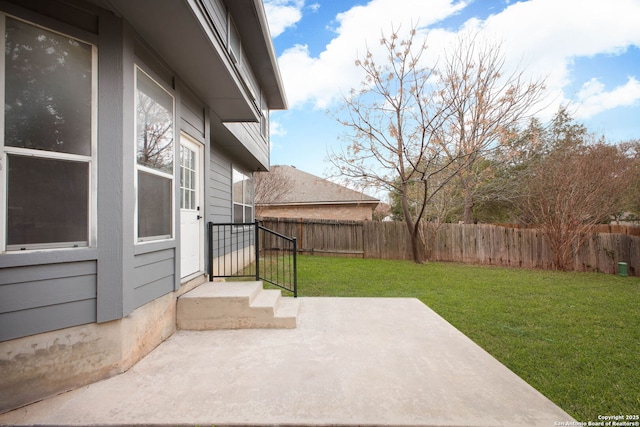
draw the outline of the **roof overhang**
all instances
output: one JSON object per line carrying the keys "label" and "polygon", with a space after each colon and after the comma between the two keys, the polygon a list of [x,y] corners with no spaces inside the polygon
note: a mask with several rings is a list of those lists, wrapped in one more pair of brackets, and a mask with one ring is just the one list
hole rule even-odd
{"label": "roof overhang", "polygon": [[[258,122],[259,112],[245,84],[215,28],[208,13],[200,0],[103,0],[105,7],[125,19],[151,48],[156,52],[215,113],[223,122]],[[286,104],[279,80],[279,74],[270,40],[265,38],[268,33],[261,2],[257,0],[232,0],[229,8],[240,32],[247,31],[250,39],[243,43],[252,64],[260,65],[255,71],[264,82],[267,93],[269,108],[282,108]],[[235,15],[246,10],[248,15]]]}
{"label": "roof overhang", "polygon": [[262,0],[231,0],[227,2],[227,7],[233,17],[236,26],[243,40],[243,49],[250,61],[256,77],[259,81],[267,99],[268,108],[272,110],[287,109],[286,97],[274,49]]}
{"label": "roof overhang", "polygon": [[235,129],[238,126],[244,126],[240,123],[223,123],[214,113],[210,113],[210,122],[212,139],[215,140],[215,144],[227,153],[233,159],[241,161],[245,167],[252,171],[268,171],[270,163],[268,150],[262,151],[258,149],[258,145],[252,141],[244,141],[243,138],[246,134]]}

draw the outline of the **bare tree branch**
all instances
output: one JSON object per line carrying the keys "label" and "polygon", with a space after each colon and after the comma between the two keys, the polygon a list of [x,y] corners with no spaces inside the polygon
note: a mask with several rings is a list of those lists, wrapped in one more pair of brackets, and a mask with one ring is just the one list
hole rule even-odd
{"label": "bare tree branch", "polygon": [[414,261],[421,262],[424,254],[424,244],[419,235],[420,224],[429,203],[456,173],[451,167],[453,160],[444,158],[440,141],[434,141],[450,110],[439,98],[433,71],[421,65],[422,56],[427,50],[426,43],[415,44],[416,30],[412,28],[406,40],[399,39],[398,31],[392,28],[390,36],[382,35],[381,42],[385,51],[385,61],[380,65],[376,62],[372,53],[368,50],[363,58],[356,60],[356,65],[364,72],[365,78],[361,87],[343,98],[343,108],[337,115],[337,120],[346,128],[348,145],[340,152],[330,153],[329,159],[339,175],[357,181],[362,185],[373,186],[400,194],[404,220],[411,237]]}
{"label": "bare tree branch", "polygon": [[475,162],[506,139],[505,134],[527,116],[541,97],[543,84],[525,82],[520,71],[503,77],[504,58],[500,55],[500,46],[480,42],[476,36],[460,39],[457,46],[444,59],[443,66],[423,67],[423,56],[428,53],[426,42],[416,43],[416,30],[412,28],[407,39],[401,40],[393,27],[389,36],[382,35],[381,42],[386,56],[379,64],[370,50],[355,62],[366,78],[359,89],[353,89],[343,100],[343,107],[335,116],[346,129],[348,145],[340,152],[330,153],[329,159],[339,175],[365,185],[378,187],[399,195],[402,216],[411,236],[414,261],[421,262],[426,243],[420,239],[420,225],[425,217],[444,217],[443,211],[435,215],[437,205],[446,206],[436,197],[458,177],[472,193],[479,178],[473,175]]}
{"label": "bare tree branch", "polygon": [[[464,223],[473,223],[473,209],[480,185],[486,177],[482,172],[487,170],[476,167],[476,163],[492,156],[498,151],[504,152],[503,145],[509,143],[512,130],[518,128],[521,123],[533,116],[543,97],[545,88],[543,81],[527,81],[524,77],[522,69],[506,73],[505,58],[501,53],[501,45],[478,39],[478,34],[467,34],[459,38],[456,46],[445,54],[441,77],[441,96],[451,109],[451,113],[441,130],[439,137],[444,143],[443,147],[448,156],[458,162],[461,158],[465,163],[460,169],[458,180],[464,192]],[[460,157],[459,153],[464,153],[466,157]]]}
{"label": "bare tree branch", "polygon": [[608,222],[612,214],[618,211],[622,205],[624,192],[633,178],[634,159],[625,155],[620,147],[582,140],[577,143],[558,146],[547,155],[534,162],[529,168],[525,177],[524,188],[520,205],[523,221],[528,225],[538,227],[548,236],[551,248],[554,254],[554,263],[556,268],[566,270],[576,251],[599,222]]}
{"label": "bare tree branch", "polygon": [[282,168],[274,165],[269,172],[258,172],[254,173],[254,198],[257,210],[259,210],[259,205],[281,202],[286,195],[290,192],[292,184],[290,178],[283,172]]}

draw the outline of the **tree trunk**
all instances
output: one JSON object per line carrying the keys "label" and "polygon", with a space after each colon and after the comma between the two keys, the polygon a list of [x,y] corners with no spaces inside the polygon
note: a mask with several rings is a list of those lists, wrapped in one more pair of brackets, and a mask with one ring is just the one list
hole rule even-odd
{"label": "tree trunk", "polygon": [[421,247],[422,247],[419,232],[419,219],[417,219],[415,223],[414,221],[409,208],[409,201],[407,195],[407,188],[406,183],[403,182],[401,189],[401,205],[403,213],[405,225],[410,236],[413,261],[416,263],[423,263]]}
{"label": "tree trunk", "polygon": [[469,189],[465,188],[464,207],[464,214],[463,219],[465,224],[474,224],[473,213],[474,204],[473,197]]}
{"label": "tree trunk", "polygon": [[421,240],[417,229],[414,229],[410,232],[411,236],[412,254],[414,263],[420,264],[424,262],[422,254],[422,250],[423,245]]}

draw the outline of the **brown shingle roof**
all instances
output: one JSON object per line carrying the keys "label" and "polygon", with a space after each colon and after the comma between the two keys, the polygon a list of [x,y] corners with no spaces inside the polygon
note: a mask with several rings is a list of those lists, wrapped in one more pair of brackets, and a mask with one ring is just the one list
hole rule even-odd
{"label": "brown shingle roof", "polygon": [[335,203],[339,204],[348,203],[368,203],[375,204],[379,203],[379,199],[367,195],[303,171],[291,166],[281,165],[274,165],[271,170],[279,169],[279,172],[286,176],[291,184],[291,189],[274,204],[316,204]]}

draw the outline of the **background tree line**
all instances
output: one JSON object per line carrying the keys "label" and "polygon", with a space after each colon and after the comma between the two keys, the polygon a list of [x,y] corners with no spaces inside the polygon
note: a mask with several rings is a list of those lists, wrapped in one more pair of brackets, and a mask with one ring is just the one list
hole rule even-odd
{"label": "background tree line", "polygon": [[376,187],[389,193],[394,219],[404,222],[410,234],[414,261],[425,261],[427,244],[423,224],[435,227],[444,222],[518,223],[541,229],[548,236],[557,268],[564,269],[577,246],[596,225],[624,215],[631,219],[640,217],[640,142],[636,140],[614,145],[596,136],[574,120],[566,108],[560,108],[549,123],[544,124],[535,116],[544,106],[545,93],[544,80],[527,80],[522,70],[508,71],[499,45],[470,34],[459,38],[443,56],[427,66],[424,57],[430,55],[426,42],[417,43],[415,28],[403,40],[393,28],[391,34],[380,39],[384,55],[376,55],[370,50],[355,62],[365,75],[361,86],[344,97],[342,108],[333,114],[344,127],[347,144],[342,151],[330,153],[329,158],[338,176],[364,187]]}

